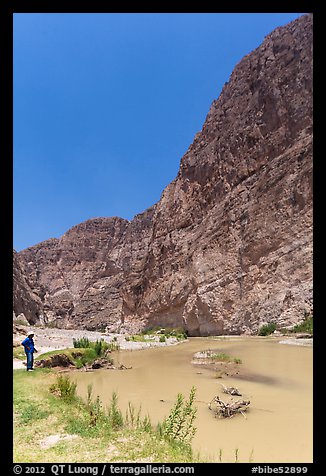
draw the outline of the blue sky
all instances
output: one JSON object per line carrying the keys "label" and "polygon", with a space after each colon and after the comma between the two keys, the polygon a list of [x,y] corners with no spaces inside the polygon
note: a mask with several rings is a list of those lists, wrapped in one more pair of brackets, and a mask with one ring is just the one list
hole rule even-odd
{"label": "blue sky", "polygon": [[117,14],[29,14],[14,14],[14,248],[18,251],[52,237],[59,237],[71,227],[89,218],[104,216],[119,216],[130,219],[158,201],[163,190],[177,175],[181,158],[202,126],[212,101],[217,98],[235,66],[244,56],[260,45],[267,34],[301,15],[297,13],[241,13]]}

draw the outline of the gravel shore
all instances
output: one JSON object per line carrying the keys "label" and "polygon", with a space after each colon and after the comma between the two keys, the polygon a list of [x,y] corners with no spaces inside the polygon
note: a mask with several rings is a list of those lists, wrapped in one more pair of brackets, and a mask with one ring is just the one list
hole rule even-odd
{"label": "gravel shore", "polygon": [[[159,342],[159,336],[152,337],[145,342],[140,342],[128,341],[125,334],[108,334],[95,331],[79,330],[73,330],[53,328],[45,328],[29,326],[18,326],[18,332],[14,336],[14,345],[19,345],[26,336],[28,332],[34,332],[34,338],[35,346],[38,351],[38,356],[50,351],[64,349],[73,347],[73,339],[78,339],[85,337],[92,341],[103,339],[106,343],[114,342],[119,345],[121,350],[139,350],[154,347],[171,345],[175,345],[186,341],[187,340],[179,341],[174,337],[166,338],[166,342]],[[13,368],[25,368],[24,363],[18,359],[13,359]]]}
{"label": "gravel shore", "polygon": [[[121,350],[139,350],[154,347],[171,345],[175,345],[184,342],[188,340],[179,341],[174,337],[167,338],[165,342],[159,342],[159,336],[152,337],[145,342],[140,342],[128,341],[125,334],[108,334],[95,331],[79,330],[73,330],[53,328],[45,328],[29,326],[17,326],[17,333],[14,333],[14,345],[20,345],[21,341],[25,338],[28,332],[34,332],[34,341],[38,352],[37,356],[53,350],[58,350],[73,347],[73,339],[79,339],[86,336],[90,341],[95,341],[102,338],[106,343],[115,342],[119,345]],[[281,344],[307,346],[313,346],[313,339],[286,338],[278,342]],[[18,359],[13,359],[13,369],[25,368],[24,363]]]}
{"label": "gravel shore", "polygon": [[313,346],[313,338],[287,338],[287,339],[279,341],[280,344],[294,345],[301,346],[309,347]]}

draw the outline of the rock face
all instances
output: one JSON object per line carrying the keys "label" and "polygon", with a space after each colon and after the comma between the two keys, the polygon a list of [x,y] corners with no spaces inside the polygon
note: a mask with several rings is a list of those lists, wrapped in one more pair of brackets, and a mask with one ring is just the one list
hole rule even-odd
{"label": "rock face", "polygon": [[14,250],[13,257],[13,298],[14,318],[14,322],[21,322],[23,324],[31,323],[32,324],[40,322],[43,316],[43,304],[40,296],[42,295],[39,288],[39,294],[36,294],[32,288],[33,286],[29,280],[27,275],[23,266],[23,262]]}
{"label": "rock face", "polygon": [[217,100],[213,102],[202,128],[182,158],[178,175],[163,192],[160,201],[130,222],[120,218],[95,218],[75,226],[59,239],[51,239],[20,252],[19,259],[33,291],[41,299],[43,319],[56,322],[63,327],[98,329],[107,327],[111,331],[136,331],[146,327],[161,326],[182,326],[192,335],[255,333],[262,324],[272,321],[282,325],[290,325],[301,320],[312,305],[312,15],[304,15],[288,25],[278,28],[266,37],[262,45],[245,57],[236,67]]}

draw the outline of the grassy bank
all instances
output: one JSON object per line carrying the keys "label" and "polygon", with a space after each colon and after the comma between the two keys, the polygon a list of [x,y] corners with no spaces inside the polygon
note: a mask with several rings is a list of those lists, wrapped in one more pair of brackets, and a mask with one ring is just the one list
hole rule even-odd
{"label": "grassy bank", "polygon": [[[105,410],[98,398],[93,397],[90,387],[87,402],[76,396],[72,378],[67,380],[64,375],[48,369],[36,369],[33,373],[22,370],[14,370],[14,462],[21,462],[189,462],[199,462],[200,458],[192,452],[189,442],[181,439],[180,434],[173,433],[173,428],[180,427],[180,415],[188,415],[192,404],[190,396],[188,401],[179,398],[170,415],[157,429],[153,427],[148,417],[143,415],[130,404],[127,414],[123,415],[118,406],[118,397],[113,395],[110,407]],[[188,420],[184,422],[185,435],[194,427],[191,420],[191,427],[185,430]],[[61,384],[58,385],[58,375],[61,375]],[[175,437],[169,438],[168,431]]]}

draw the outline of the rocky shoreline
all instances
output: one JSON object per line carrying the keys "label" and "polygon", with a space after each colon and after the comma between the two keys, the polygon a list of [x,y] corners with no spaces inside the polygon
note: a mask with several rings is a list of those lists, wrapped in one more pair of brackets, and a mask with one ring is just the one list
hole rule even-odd
{"label": "rocky shoreline", "polygon": [[[188,340],[179,341],[176,337],[167,337],[164,343],[159,341],[159,336],[148,336],[147,340],[143,342],[128,340],[128,334],[107,333],[103,333],[95,331],[63,329],[55,328],[48,328],[37,326],[24,326],[20,325],[14,327],[13,342],[14,347],[20,346],[22,341],[26,336],[28,332],[34,332],[34,338],[35,346],[38,351],[38,356],[53,350],[59,350],[73,347],[73,339],[79,339],[85,337],[91,341],[95,341],[101,339],[108,343],[114,343],[118,344],[121,350],[140,350],[155,347],[160,347],[170,345],[175,345],[184,342]],[[24,364],[21,360],[13,358],[13,369],[25,368]]]}
{"label": "rocky shoreline", "polygon": [[[159,347],[178,344],[182,342],[187,342],[187,340],[181,341],[174,337],[167,337],[164,343],[159,341],[159,336],[148,336],[147,340],[143,342],[128,340],[128,335],[124,334],[110,333],[103,333],[95,331],[52,328],[48,328],[37,326],[14,326],[13,341],[13,346],[18,347],[26,336],[28,332],[33,331],[35,335],[34,339],[36,348],[38,349],[38,356],[50,351],[64,349],[73,347],[73,339],[79,339],[86,336],[89,340],[94,341],[101,339],[108,343],[114,342],[119,345],[121,350],[140,350],[155,347]],[[309,337],[303,338],[302,333],[289,337],[285,335],[271,337],[278,340],[280,344],[306,346],[313,346],[313,338]],[[13,368],[25,368],[24,364],[21,360],[13,358]]]}

